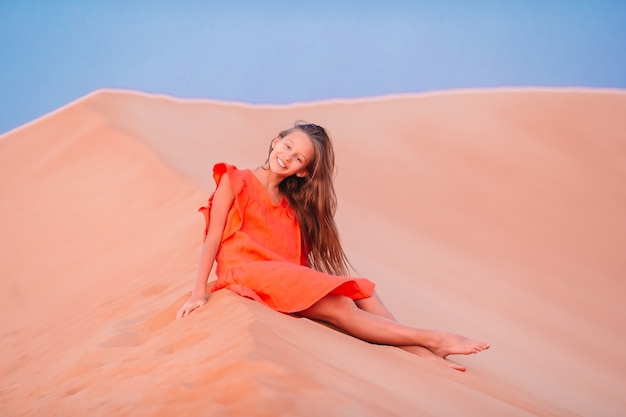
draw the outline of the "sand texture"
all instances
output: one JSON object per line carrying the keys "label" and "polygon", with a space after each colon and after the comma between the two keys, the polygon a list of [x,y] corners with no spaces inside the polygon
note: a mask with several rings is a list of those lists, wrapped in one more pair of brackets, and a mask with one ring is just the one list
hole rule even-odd
{"label": "sand texture", "polygon": [[[211,101],[181,100],[126,91],[98,91],[0,137],[0,277],[0,416],[12,416],[616,416],[626,414],[626,91],[573,89],[495,89],[307,103],[287,106],[255,106]],[[376,281],[379,294],[402,323],[451,331],[491,342],[491,349],[480,354],[453,358],[469,368],[463,374],[392,347],[371,345],[307,319],[284,315],[224,290],[212,295],[207,305],[181,321],[173,320],[192,287],[204,226],[203,216],[196,212],[213,189],[211,166],[222,160],[249,169],[263,164],[271,138],[298,119],[318,123],[331,131],[337,156],[338,223],[346,251],[359,274]]]}

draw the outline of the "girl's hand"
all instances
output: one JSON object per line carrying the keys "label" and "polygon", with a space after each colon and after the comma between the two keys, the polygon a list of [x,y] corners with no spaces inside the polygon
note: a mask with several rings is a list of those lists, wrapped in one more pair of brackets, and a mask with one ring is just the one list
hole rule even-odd
{"label": "girl's hand", "polygon": [[193,311],[207,303],[207,299],[206,296],[196,296],[192,295],[188,301],[178,310],[177,314],[176,319],[182,318],[188,315]]}

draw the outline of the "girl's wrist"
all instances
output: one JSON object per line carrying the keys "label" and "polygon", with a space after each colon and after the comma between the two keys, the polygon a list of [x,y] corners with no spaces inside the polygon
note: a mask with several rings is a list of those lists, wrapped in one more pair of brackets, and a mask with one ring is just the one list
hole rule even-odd
{"label": "girl's wrist", "polygon": [[206,297],[206,290],[204,289],[194,289],[192,292],[191,296],[195,298],[202,298]]}

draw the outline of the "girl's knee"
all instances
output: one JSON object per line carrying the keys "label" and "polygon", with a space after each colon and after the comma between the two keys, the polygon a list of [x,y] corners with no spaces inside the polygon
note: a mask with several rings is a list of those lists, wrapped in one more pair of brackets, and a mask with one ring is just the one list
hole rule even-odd
{"label": "girl's knee", "polygon": [[334,294],[331,293],[325,297],[329,300],[329,303],[333,311],[344,313],[348,313],[356,308],[356,304],[350,297]]}
{"label": "girl's knee", "polygon": [[355,303],[350,297],[333,294],[331,293],[321,299],[308,309],[300,313],[306,317],[313,318],[329,322],[333,324],[338,324],[338,322],[347,317],[351,312],[357,308]]}

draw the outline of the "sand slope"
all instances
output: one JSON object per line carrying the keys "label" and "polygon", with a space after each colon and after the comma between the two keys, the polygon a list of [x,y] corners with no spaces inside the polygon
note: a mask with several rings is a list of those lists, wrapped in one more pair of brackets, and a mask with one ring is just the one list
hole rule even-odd
{"label": "sand slope", "polygon": [[[59,415],[129,415],[164,416],[188,414],[237,416],[316,415],[401,416],[569,415],[610,416],[626,415],[626,310],[624,306],[626,255],[626,92],[619,91],[518,89],[443,93],[280,106],[249,106],[231,103],[179,100],[124,91],[98,91],[0,138],[0,220],[2,261],[0,267],[0,414],[4,416]],[[271,137],[298,118],[326,125],[334,138],[338,161],[339,224],[346,249],[359,273],[377,282],[379,293],[399,319],[410,324],[459,332],[492,342],[492,349],[477,356],[456,358],[469,368],[465,374],[443,368],[394,348],[367,344],[308,320],[282,315],[224,291],[213,295],[207,306],[181,322],[172,319],[191,289],[204,221],[196,211],[213,188],[210,174],[213,163],[224,160],[245,168],[262,164]]]}

